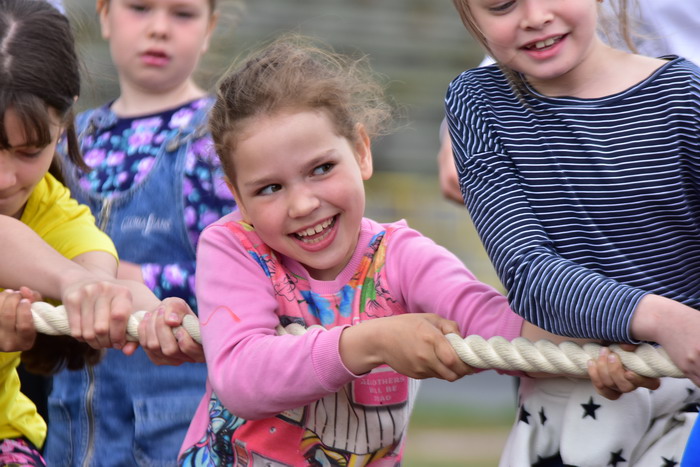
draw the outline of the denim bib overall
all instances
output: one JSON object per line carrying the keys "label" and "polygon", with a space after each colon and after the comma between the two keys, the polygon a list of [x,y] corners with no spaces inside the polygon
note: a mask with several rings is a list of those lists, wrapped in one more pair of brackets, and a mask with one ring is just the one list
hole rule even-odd
{"label": "denim bib overall", "polygon": [[[78,371],[63,371],[54,377],[54,386],[49,402],[49,433],[45,450],[47,465],[74,466],[162,466],[175,465],[178,451],[192,417],[205,389],[206,365],[186,363],[179,366],[155,366],[140,347],[133,356],[127,357],[117,350],[109,349],[100,365]],[[99,226],[113,239],[121,260],[137,263],[172,263],[195,259],[195,251],[188,237],[184,217],[182,183],[188,143],[206,130],[207,105],[196,113],[186,132],[181,132],[162,144],[162,149],[148,175],[129,190],[107,198],[81,188],[74,167],[67,179],[74,197],[91,208]],[[106,106],[79,115],[77,127],[81,142],[89,132],[109,129],[118,119]]]}

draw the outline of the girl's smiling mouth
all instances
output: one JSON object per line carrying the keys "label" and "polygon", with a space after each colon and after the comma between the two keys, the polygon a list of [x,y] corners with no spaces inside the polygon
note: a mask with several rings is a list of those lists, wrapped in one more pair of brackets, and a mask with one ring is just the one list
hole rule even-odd
{"label": "girl's smiling mouth", "polygon": [[540,50],[545,49],[561,41],[566,35],[559,35],[557,36],[553,36],[546,39],[533,42],[525,45],[523,48],[529,50]]}
{"label": "girl's smiling mouth", "polygon": [[332,229],[335,224],[337,216],[334,216],[323,221],[313,226],[294,233],[293,236],[299,240],[307,244],[314,244],[319,242],[326,238],[328,234],[332,231]]}

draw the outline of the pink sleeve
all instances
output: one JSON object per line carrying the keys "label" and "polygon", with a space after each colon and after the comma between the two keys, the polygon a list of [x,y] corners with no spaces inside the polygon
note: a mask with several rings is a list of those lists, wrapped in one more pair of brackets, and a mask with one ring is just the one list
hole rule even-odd
{"label": "pink sleeve", "polygon": [[394,234],[387,250],[387,277],[391,290],[396,291],[404,300],[408,312],[415,313],[421,312],[434,313],[458,323],[463,337],[472,334],[477,334],[485,338],[500,336],[510,340],[520,336],[523,320],[511,310],[505,296],[492,287],[478,280],[455,255],[409,227],[400,227]]}
{"label": "pink sleeve", "polygon": [[266,418],[287,410],[303,406],[337,390],[356,377],[346,369],[340,358],[338,346],[342,327],[325,330],[312,330],[301,336],[276,336],[275,327],[280,323],[275,312],[277,304],[271,282],[262,269],[224,225],[218,223],[207,228],[200,238],[197,257],[196,287],[203,345],[206,358],[210,385],[225,407],[235,415],[250,420]]}

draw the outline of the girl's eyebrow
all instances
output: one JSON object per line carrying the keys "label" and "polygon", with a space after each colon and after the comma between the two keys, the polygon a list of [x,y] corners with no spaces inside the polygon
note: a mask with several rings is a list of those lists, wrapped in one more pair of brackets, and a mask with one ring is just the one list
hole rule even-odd
{"label": "girl's eyebrow", "polygon": [[[305,165],[303,169],[307,171],[327,162],[334,154],[334,149],[328,149],[317,156],[312,158]],[[276,183],[277,179],[275,175],[270,175],[266,174],[260,177],[249,181],[242,184],[243,187],[250,188],[254,188],[271,184]]]}
{"label": "girl's eyebrow", "polygon": [[334,153],[334,149],[328,149],[310,160],[308,162],[306,165],[307,170],[312,169],[324,163],[328,162],[328,159],[332,157]]}
{"label": "girl's eyebrow", "polygon": [[242,186],[249,189],[253,189],[255,188],[269,185],[275,182],[274,176],[265,175],[265,176],[255,179],[246,182],[242,184]]}

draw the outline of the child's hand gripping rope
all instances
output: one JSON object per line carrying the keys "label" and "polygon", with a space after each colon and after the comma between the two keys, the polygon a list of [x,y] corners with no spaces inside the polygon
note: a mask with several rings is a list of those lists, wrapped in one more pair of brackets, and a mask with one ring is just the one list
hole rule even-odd
{"label": "child's hand gripping rope", "polygon": [[[584,376],[588,374],[587,365],[589,360],[598,358],[604,346],[592,343],[581,346],[571,342],[564,342],[558,345],[546,340],[541,340],[534,343],[525,338],[516,338],[512,342],[498,336],[487,340],[474,334],[463,338],[455,334],[445,335],[462,361],[475,368],[513,370]],[[642,376],[653,378],[667,376],[680,378],[685,376],[671,361],[663,349],[647,344],[641,344],[633,351],[627,351],[616,345],[610,345],[610,350],[617,354],[626,368]],[[61,306],[56,307],[44,302],[34,302],[31,308],[35,326],[38,332],[51,335],[70,334],[65,308]],[[153,314],[143,311],[134,312],[129,319],[127,326],[127,341],[140,341],[139,333],[150,320],[155,326],[155,320],[168,320],[163,314],[163,306]],[[195,315],[190,313],[183,313],[181,320],[181,326],[173,328],[172,342],[180,343],[187,338],[181,334],[185,330],[193,342],[201,342],[199,323]],[[278,333],[298,335],[307,331],[300,325],[293,324],[284,328],[278,326]],[[151,350],[156,346],[152,342],[140,342]],[[164,354],[160,363],[168,363],[168,357]]]}

